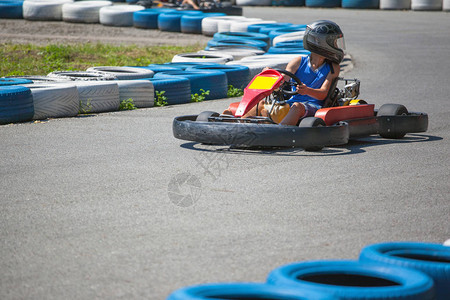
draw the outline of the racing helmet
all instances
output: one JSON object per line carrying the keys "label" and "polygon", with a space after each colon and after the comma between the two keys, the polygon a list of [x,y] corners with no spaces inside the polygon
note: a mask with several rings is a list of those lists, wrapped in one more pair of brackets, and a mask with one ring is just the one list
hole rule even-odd
{"label": "racing helmet", "polygon": [[320,20],[307,25],[303,39],[303,45],[305,49],[322,56],[329,60],[338,64],[343,60],[345,47],[343,32],[337,24],[331,21],[325,20]]}

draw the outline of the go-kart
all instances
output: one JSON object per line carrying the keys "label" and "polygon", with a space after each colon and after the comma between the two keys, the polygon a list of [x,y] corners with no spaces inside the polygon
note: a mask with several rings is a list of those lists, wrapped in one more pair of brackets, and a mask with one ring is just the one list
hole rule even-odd
{"label": "go-kart", "polygon": [[[300,79],[289,71],[269,69],[260,73],[253,78],[244,90],[244,94],[240,102],[231,103],[227,110],[229,114],[221,114],[209,111],[203,112],[198,115],[177,116],[173,122],[173,133],[176,138],[201,143],[215,145],[231,145],[237,147],[300,147],[310,151],[319,151],[325,146],[340,145],[348,143],[349,139],[377,134],[385,138],[396,139],[404,137],[406,133],[412,133],[425,132],[428,127],[428,117],[427,113],[409,112],[405,106],[397,104],[384,104],[377,111],[374,104],[368,104],[363,100],[358,99],[360,87],[360,81],[356,79],[349,79],[337,78],[333,83],[324,103],[324,108],[318,110],[313,117],[307,117],[300,120],[297,126],[279,125],[280,119],[280,111],[290,110],[286,100],[296,92],[291,90],[293,85],[301,84]],[[247,112],[260,103],[265,98],[265,107],[269,116],[243,117]],[[282,74],[288,75],[294,81],[285,81]],[[338,82],[344,82],[344,88],[338,88]],[[278,109],[274,115],[274,108]]]}
{"label": "go-kart", "polygon": [[[233,15],[242,16],[243,11],[241,7],[232,5],[231,1],[222,1],[220,2],[208,2],[206,3],[200,2],[200,6],[199,11],[206,13],[214,13],[219,12],[224,13],[227,15]],[[171,8],[179,10],[193,10],[192,6],[184,5],[179,5],[178,1],[172,0],[165,0],[167,1],[161,0],[140,0],[136,3],[147,8],[158,8],[156,7],[165,8]]]}

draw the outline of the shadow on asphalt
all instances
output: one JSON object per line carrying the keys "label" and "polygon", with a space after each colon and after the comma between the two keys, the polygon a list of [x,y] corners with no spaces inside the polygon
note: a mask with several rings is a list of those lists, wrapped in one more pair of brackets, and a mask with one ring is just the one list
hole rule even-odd
{"label": "shadow on asphalt", "polygon": [[338,146],[326,147],[318,152],[306,151],[300,148],[247,148],[236,148],[232,146],[223,146],[202,144],[194,142],[185,143],[180,145],[183,148],[203,152],[218,152],[230,154],[253,155],[291,156],[328,156],[347,155],[365,153],[367,148],[393,144],[404,144],[439,141],[443,139],[442,137],[419,134],[409,134],[401,139],[387,139],[376,136],[365,137],[363,138],[351,140],[347,144]]}

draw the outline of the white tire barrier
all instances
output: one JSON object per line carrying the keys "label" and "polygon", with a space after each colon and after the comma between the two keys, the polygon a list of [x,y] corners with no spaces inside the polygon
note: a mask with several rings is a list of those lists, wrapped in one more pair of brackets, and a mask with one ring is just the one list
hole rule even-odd
{"label": "white tire barrier", "polygon": [[46,76],[53,78],[56,78],[75,81],[95,81],[112,80],[116,80],[118,79],[114,76],[103,72],[102,73],[98,72],[88,71],[55,71],[50,73]]}
{"label": "white tire barrier", "polygon": [[411,0],[380,0],[380,9],[392,10],[401,9],[410,9],[411,5]]}
{"label": "white tire barrier", "polygon": [[203,19],[202,22],[202,34],[208,36],[213,36],[217,31],[218,33],[218,23],[222,21],[226,21],[236,19],[245,19],[245,17],[239,16],[223,16],[219,17],[208,17]]}
{"label": "white tire barrier", "polygon": [[35,0],[27,0],[23,2],[23,18],[28,20],[51,21],[58,21],[62,20],[62,7],[64,3],[74,2],[71,0],[43,0],[39,1]]}
{"label": "white tire barrier", "polygon": [[99,23],[99,10],[103,7],[108,6],[112,6],[112,1],[78,1],[80,2],[67,3],[62,6],[62,17],[63,21],[69,22],[80,23]]}
{"label": "white tire barrier", "polygon": [[207,50],[202,50],[197,53],[204,54],[225,54],[233,56],[233,60],[239,60],[245,57],[259,55],[266,53],[262,50],[261,50],[251,47],[246,48],[240,47],[223,46],[220,46],[216,47],[211,47]]}
{"label": "white tire barrier", "polygon": [[277,36],[273,39],[272,44],[274,46],[276,46],[276,44],[281,42],[296,41],[303,41],[304,31],[300,31],[296,32],[288,33]]}
{"label": "white tire barrier", "polygon": [[138,108],[146,108],[154,106],[154,87],[152,83],[148,80],[118,80],[116,82],[119,88],[119,97],[120,103],[125,100],[132,99],[134,104]]}
{"label": "white tire barrier", "polygon": [[229,62],[225,65],[237,65],[246,66],[249,68],[250,72],[250,78],[252,78],[261,72],[266,67],[277,69],[286,69],[287,63],[286,63],[282,61],[274,61],[266,60],[268,61],[260,60],[262,61],[255,60],[253,61],[249,60],[245,61],[241,60],[239,61],[235,61]]}
{"label": "white tire barrier", "polygon": [[103,7],[99,10],[99,20],[102,25],[124,27],[130,27],[134,25],[133,17],[133,13],[137,11],[144,10],[145,8],[139,5],[116,5]]}
{"label": "white tire barrier", "polygon": [[272,4],[272,0],[236,0],[236,5],[241,6],[271,6]]}
{"label": "white tire barrier", "polygon": [[119,93],[119,89],[118,84],[114,81],[74,81],[73,83],[76,85],[78,92],[80,103],[80,112],[85,113],[96,113],[116,111],[119,109],[120,102]]}
{"label": "white tire barrier", "polygon": [[30,80],[34,83],[45,83],[64,82],[68,82],[72,81],[69,79],[54,77],[44,76],[38,75],[26,75],[22,76],[10,76],[13,78],[18,78]]}
{"label": "white tire barrier", "polygon": [[109,76],[113,76],[119,80],[130,80],[137,79],[150,78],[154,76],[154,72],[148,69],[142,68],[129,67],[113,66],[98,66],[96,67],[92,67],[87,69],[88,72],[97,72],[101,74],[106,74]]}
{"label": "white tire barrier", "polygon": [[412,0],[411,3],[411,9],[414,10],[442,10],[442,0]]}
{"label": "white tire barrier", "polygon": [[242,22],[232,22],[230,26],[230,31],[233,32],[246,32],[248,31],[248,27],[249,25],[258,24],[273,24],[277,22],[275,21],[268,20],[264,21],[258,21],[260,20],[251,21],[247,19],[248,20],[242,20]]}
{"label": "white tire barrier", "polygon": [[445,11],[449,11],[450,9],[450,0],[444,0],[443,3],[443,10]]}
{"label": "white tire barrier", "polygon": [[233,56],[228,54],[221,53],[213,54],[188,53],[184,53],[182,54],[178,54],[173,57],[172,62],[192,62],[209,63],[224,64],[228,62],[233,60]]}
{"label": "white tire barrier", "polygon": [[34,107],[34,112],[33,119],[37,120],[52,118],[73,117],[77,115],[79,110],[79,97],[77,89],[75,85],[71,83],[63,84],[65,83],[38,83],[36,84],[29,84],[24,86],[30,89],[33,97]]}
{"label": "white tire barrier", "polygon": [[243,58],[241,61],[254,61],[271,63],[272,62],[278,62],[283,63],[287,65],[291,60],[299,56],[298,54],[264,54],[266,55],[255,56]]}
{"label": "white tire barrier", "polygon": [[247,19],[247,18],[240,16],[226,16],[228,17],[218,20],[217,25],[217,31],[220,32],[225,32],[230,31],[230,27],[232,22],[241,21],[243,21]]}

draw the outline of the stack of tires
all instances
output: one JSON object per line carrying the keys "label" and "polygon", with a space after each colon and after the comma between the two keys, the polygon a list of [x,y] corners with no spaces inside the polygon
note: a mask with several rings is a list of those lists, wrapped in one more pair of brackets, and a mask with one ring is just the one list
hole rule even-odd
{"label": "stack of tires", "polygon": [[285,265],[277,268],[270,272],[265,283],[242,283],[208,284],[186,287],[176,291],[169,295],[168,300],[217,298],[224,299],[359,299],[379,299],[428,300],[435,299],[439,300],[450,299],[450,247],[436,244],[407,242],[393,242],[370,245],[362,249],[358,260],[330,260],[298,262]]}
{"label": "stack of tires", "polygon": [[74,117],[81,113],[96,113],[118,111],[122,101],[132,99],[136,108],[152,107],[154,103],[154,86],[149,80],[138,80],[153,77],[154,72],[148,69],[125,67],[94,67],[84,71],[58,71],[52,72],[46,76],[28,76],[13,78],[0,78],[0,124],[4,124],[52,118]]}

